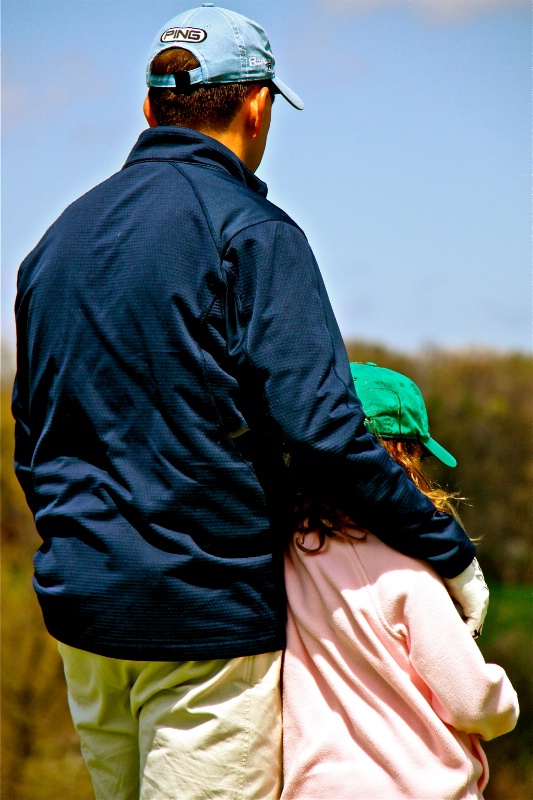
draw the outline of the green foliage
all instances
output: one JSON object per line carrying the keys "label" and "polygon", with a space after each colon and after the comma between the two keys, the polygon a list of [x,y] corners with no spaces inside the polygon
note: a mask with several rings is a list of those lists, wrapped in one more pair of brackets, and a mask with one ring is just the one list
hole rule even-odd
{"label": "green foliage", "polygon": [[489,761],[490,771],[490,782],[484,793],[485,800],[530,800],[533,796],[533,766],[531,756],[533,749],[533,740],[531,723],[533,708],[533,685],[531,679],[531,623],[533,607],[533,587],[518,585],[506,586],[491,582],[490,608],[483,634],[478,643],[486,661],[503,665],[518,695],[521,712],[515,731],[483,745]]}
{"label": "green foliage", "polygon": [[[533,708],[531,681],[531,603],[532,417],[533,360],[527,355],[471,352],[449,353],[433,350],[414,355],[396,353],[374,344],[352,343],[347,346],[351,360],[375,362],[407,374],[419,385],[427,403],[431,434],[456,456],[459,466],[453,471],[428,460],[428,468],[440,484],[459,491],[469,499],[460,512],[471,536],[480,538],[478,554],[491,589],[490,611],[479,646],[487,660],[503,665],[518,692],[522,714],[516,731],[484,745],[491,765],[491,779],[485,794],[486,800],[528,800],[533,797],[530,730]],[[13,425],[9,409],[9,382],[2,392],[2,678],[2,796],[11,800],[89,800],[93,795],[68,712],[61,662],[55,641],[46,633],[31,584],[31,559],[40,542],[12,469]]]}
{"label": "green foliage", "polygon": [[90,800],[93,796],[88,775],[79,750],[79,743],[69,716],[62,665],[57,649],[57,643],[47,634],[31,584],[31,553],[28,548],[15,549],[12,545],[4,549],[2,564],[2,767],[1,796],[13,800],[71,800]]}
{"label": "green foliage", "polygon": [[1,642],[2,719],[1,734],[2,753],[1,796],[7,800],[89,800],[94,797],[88,775],[80,753],[78,739],[69,716],[62,666],[56,643],[46,632],[32,585],[32,557],[39,543],[32,518],[12,469],[13,451],[13,423],[9,408],[9,392],[3,390],[1,413],[2,472],[1,477],[2,520],[2,609]]}

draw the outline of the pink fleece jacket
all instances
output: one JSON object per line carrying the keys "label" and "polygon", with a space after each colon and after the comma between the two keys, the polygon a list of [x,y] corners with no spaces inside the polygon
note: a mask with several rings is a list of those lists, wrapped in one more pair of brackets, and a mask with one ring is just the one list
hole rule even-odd
{"label": "pink fleece jacket", "polygon": [[[336,537],[327,539],[324,549],[314,555],[304,553],[291,544],[286,556],[285,569],[288,598],[288,639],[283,672],[284,751],[284,800],[468,800],[481,797],[488,778],[488,766],[478,738],[491,739],[515,728],[519,708],[515,691],[502,668],[485,661],[460,618],[441,580],[429,566],[392,550],[370,534],[366,538],[349,541]],[[304,545],[315,546],[309,535]]]}

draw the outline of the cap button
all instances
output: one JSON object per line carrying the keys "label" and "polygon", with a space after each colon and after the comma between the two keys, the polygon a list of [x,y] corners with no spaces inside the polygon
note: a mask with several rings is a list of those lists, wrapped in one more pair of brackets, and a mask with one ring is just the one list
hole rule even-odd
{"label": "cap button", "polygon": [[378,365],[374,362],[368,361],[367,360],[366,365],[372,366],[376,366]]}
{"label": "cap button", "polygon": [[214,7],[214,3],[204,3],[203,2],[202,7]]}

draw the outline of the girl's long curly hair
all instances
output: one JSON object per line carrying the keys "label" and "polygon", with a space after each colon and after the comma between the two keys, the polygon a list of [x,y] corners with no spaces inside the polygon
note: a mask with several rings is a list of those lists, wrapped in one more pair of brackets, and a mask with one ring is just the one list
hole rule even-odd
{"label": "girl's long curly hair", "polygon": [[[294,509],[296,538],[295,543],[300,550],[310,553],[318,553],[323,547],[327,537],[338,536],[351,539],[356,538],[350,531],[354,529],[361,530],[356,521],[352,520],[338,509],[322,499],[308,496],[302,491],[297,490]],[[448,492],[433,484],[423,473],[421,463],[424,453],[422,445],[416,441],[396,440],[379,440],[380,443],[403,469],[419,490],[429,498],[438,510],[450,514],[461,524],[456,505],[464,499],[456,493]],[[318,546],[311,548],[305,547],[305,537],[312,533],[318,537]]]}

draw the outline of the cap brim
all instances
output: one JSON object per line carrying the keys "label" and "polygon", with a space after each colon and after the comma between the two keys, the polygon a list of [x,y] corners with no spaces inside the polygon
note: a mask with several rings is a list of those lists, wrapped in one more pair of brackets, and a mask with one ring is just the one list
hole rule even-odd
{"label": "cap brim", "polygon": [[297,95],[278,78],[276,77],[272,79],[272,82],[278,90],[292,106],[299,110],[304,110],[304,104],[300,97]]}
{"label": "cap brim", "polygon": [[426,449],[448,467],[456,467],[457,462],[453,455],[452,455],[433,439],[429,436],[428,439],[424,440],[423,444]]}

